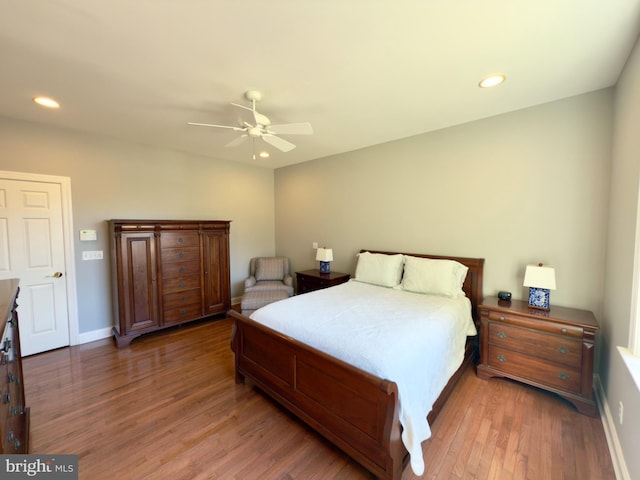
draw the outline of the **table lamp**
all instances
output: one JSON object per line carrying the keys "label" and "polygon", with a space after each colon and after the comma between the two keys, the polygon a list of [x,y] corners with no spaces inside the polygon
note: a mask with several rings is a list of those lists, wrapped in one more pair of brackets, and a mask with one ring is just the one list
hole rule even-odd
{"label": "table lamp", "polygon": [[316,260],[320,262],[319,265],[319,273],[330,273],[330,263],[333,259],[332,249],[322,248],[317,248]]}
{"label": "table lamp", "polygon": [[547,311],[550,309],[550,290],[556,290],[555,271],[553,267],[545,266],[541,263],[537,265],[527,265],[523,285],[529,287],[529,307]]}

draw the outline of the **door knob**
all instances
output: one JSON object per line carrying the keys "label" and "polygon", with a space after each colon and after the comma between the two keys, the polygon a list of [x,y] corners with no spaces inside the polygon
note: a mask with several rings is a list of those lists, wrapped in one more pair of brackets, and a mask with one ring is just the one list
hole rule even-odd
{"label": "door knob", "polygon": [[55,272],[52,276],[55,278],[61,278],[63,276],[62,272]]}

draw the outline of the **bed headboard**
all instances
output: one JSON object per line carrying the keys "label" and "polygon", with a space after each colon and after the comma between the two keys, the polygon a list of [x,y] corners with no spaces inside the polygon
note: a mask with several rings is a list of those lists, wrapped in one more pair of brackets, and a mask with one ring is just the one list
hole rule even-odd
{"label": "bed headboard", "polygon": [[425,258],[436,259],[445,259],[454,260],[468,267],[468,272],[463,286],[463,290],[472,303],[472,314],[477,327],[479,326],[478,307],[482,302],[483,298],[483,276],[484,258],[474,258],[420,254],[400,252],[394,252],[370,250],[362,249],[361,253],[367,251],[371,253],[375,253],[392,255],[400,253],[406,255]]}

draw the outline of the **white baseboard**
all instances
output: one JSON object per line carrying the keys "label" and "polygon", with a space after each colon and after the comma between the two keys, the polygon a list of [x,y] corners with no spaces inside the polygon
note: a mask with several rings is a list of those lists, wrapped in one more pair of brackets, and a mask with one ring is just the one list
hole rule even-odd
{"label": "white baseboard", "polygon": [[[72,343],[72,345],[76,345],[83,344],[106,338],[112,337],[112,327],[109,327],[78,334],[77,343]],[[240,304],[242,297],[232,298],[232,305],[236,304]]]}
{"label": "white baseboard", "polygon": [[611,457],[615,474],[617,480],[631,480],[619,441],[615,424],[606,396],[598,375],[594,375],[594,382],[596,399]]}
{"label": "white baseboard", "polygon": [[83,344],[110,337],[112,336],[112,327],[104,328],[87,332],[81,333],[78,336],[78,340],[77,344]]}

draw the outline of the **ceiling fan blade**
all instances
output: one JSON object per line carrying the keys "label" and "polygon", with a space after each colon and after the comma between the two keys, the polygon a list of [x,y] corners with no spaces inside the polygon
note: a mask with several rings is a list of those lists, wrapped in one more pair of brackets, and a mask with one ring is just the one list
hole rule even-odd
{"label": "ceiling fan blade", "polygon": [[235,131],[244,131],[245,129],[240,127],[221,125],[212,124],[200,123],[192,122],[188,122],[187,125],[198,126],[209,127],[222,128],[231,129]]}
{"label": "ceiling fan blade", "polygon": [[225,147],[233,147],[237,146],[241,144],[248,138],[248,134],[243,134],[225,145]]}
{"label": "ceiling fan blade", "polygon": [[250,107],[244,105],[238,104],[231,102],[231,105],[247,110],[252,111],[254,110]]}
{"label": "ceiling fan blade", "polygon": [[276,134],[291,134],[308,135],[313,134],[313,129],[310,123],[306,122],[300,123],[294,123],[286,124],[272,125],[268,127],[268,132]]}
{"label": "ceiling fan blade", "polygon": [[271,123],[268,117],[256,111],[255,108],[249,107],[239,104],[231,103],[231,105],[250,111],[253,113],[255,123],[264,126],[269,126]]}
{"label": "ceiling fan blade", "polygon": [[262,135],[263,140],[278,149],[283,152],[287,152],[295,148],[295,145],[283,139],[273,135],[269,134]]}

